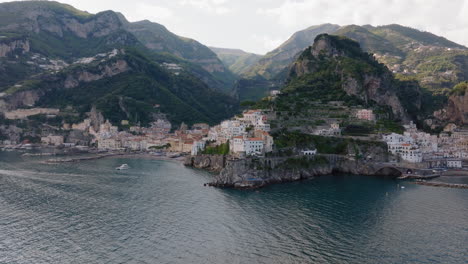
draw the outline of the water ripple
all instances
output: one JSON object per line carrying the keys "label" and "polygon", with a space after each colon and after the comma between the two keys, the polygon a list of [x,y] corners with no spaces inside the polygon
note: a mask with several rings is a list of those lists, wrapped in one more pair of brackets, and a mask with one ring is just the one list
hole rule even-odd
{"label": "water ripple", "polygon": [[[106,159],[81,163],[47,166],[19,157],[2,157],[0,152],[0,263],[264,263],[467,263],[466,246],[468,235],[468,191],[445,189],[408,185],[401,190],[396,182],[366,177],[323,177],[316,180],[273,186],[257,191],[237,191],[203,187],[203,183],[209,181],[211,175],[200,171],[190,170],[176,163],[146,160]],[[133,169],[118,173],[112,168],[127,162]]]}

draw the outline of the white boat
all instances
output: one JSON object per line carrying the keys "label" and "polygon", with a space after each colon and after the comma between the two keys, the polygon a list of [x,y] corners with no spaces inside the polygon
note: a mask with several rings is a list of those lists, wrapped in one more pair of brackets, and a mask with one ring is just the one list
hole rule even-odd
{"label": "white boat", "polygon": [[131,168],[126,164],[122,164],[122,165],[116,168],[116,170],[125,170]]}

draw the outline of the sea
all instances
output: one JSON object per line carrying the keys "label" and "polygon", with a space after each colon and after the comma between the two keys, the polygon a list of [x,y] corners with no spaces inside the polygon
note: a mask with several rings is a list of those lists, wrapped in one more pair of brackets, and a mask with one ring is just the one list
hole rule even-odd
{"label": "sea", "polygon": [[[188,168],[176,162],[137,158],[108,158],[81,162],[50,165],[41,162],[50,157],[28,157],[19,152],[0,152],[0,263],[12,264],[69,263],[320,263],[468,263],[468,190],[423,186],[396,180],[365,176],[324,176],[310,180],[269,186],[259,190],[237,190],[203,186],[214,176],[204,171]],[[125,162],[131,169],[119,171],[114,169]]]}

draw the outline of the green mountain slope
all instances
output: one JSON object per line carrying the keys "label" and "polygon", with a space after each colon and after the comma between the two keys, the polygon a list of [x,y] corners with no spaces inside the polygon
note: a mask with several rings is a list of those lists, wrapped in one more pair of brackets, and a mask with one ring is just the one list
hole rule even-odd
{"label": "green mountain slope", "polygon": [[[229,71],[209,48],[193,40],[180,37],[168,31],[164,26],[147,21],[129,23],[121,14],[110,11],[101,12],[95,15],[80,11],[70,6],[56,2],[42,1],[20,1],[0,4],[0,41],[11,50],[16,52],[13,56],[21,52],[11,43],[18,38],[23,39],[25,43],[22,58],[11,60],[1,59],[12,55],[11,51],[6,54],[0,53],[0,66],[6,69],[13,68],[17,70],[21,68],[26,72],[40,72],[44,66],[34,69],[34,63],[27,56],[39,55],[47,59],[60,60],[69,63],[81,58],[92,56],[110,49],[131,46],[145,47],[155,52],[170,55],[192,64],[193,74],[206,82],[209,86],[229,93],[236,77]],[[22,68],[15,66],[18,62],[22,64]],[[17,80],[13,79],[8,82],[8,85]],[[0,81],[0,86],[4,85]]]}
{"label": "green mountain slope", "polygon": [[266,79],[272,79],[288,65],[293,62],[296,55],[307,47],[312,45],[316,36],[323,33],[330,33],[336,31],[339,27],[338,25],[328,24],[322,24],[324,25],[313,26],[301,31],[295,33],[283,44],[274,50],[268,53],[255,65],[248,69],[243,76],[246,78],[254,77],[258,75]]}
{"label": "green mountain slope", "polygon": [[[129,24],[122,15],[111,11],[102,12],[95,15],[86,13],[56,2],[40,1],[24,1],[0,4],[0,112],[27,107],[56,107],[83,118],[85,113],[95,106],[113,121],[128,120],[135,124],[139,122],[147,124],[155,113],[166,113],[171,121],[192,123],[197,121],[213,123],[230,116],[236,111],[237,102],[230,97],[221,93],[223,88],[225,93],[233,75],[227,69],[224,73],[231,77],[225,78],[222,73],[224,67],[211,50],[197,42],[176,36],[166,30],[160,41],[173,49],[157,50],[148,48],[147,44],[140,41],[144,34],[136,36],[129,28]],[[220,67],[220,72],[209,71],[211,61]],[[146,32],[153,40],[156,33]]]}
{"label": "green mountain slope", "polygon": [[215,123],[233,114],[236,110],[237,104],[235,100],[219,92],[212,89],[189,73],[185,71],[173,72],[155,63],[146,55],[135,49],[122,49],[117,54],[89,63],[72,65],[55,74],[45,74],[23,82],[21,88],[12,87],[4,92],[8,95],[3,99],[15,108],[21,108],[28,107],[32,102],[35,107],[59,108],[63,111],[83,117],[94,105],[107,118],[117,124],[124,120],[129,120],[131,124],[139,123],[146,125],[153,120],[153,114],[166,113],[170,121],[177,123],[183,122],[192,123],[200,122]]}
{"label": "green mountain slope", "polygon": [[135,35],[138,40],[151,50],[160,53],[167,53],[188,61],[200,66],[211,75],[211,79],[210,86],[217,88],[226,92],[230,92],[235,81],[235,77],[229,69],[227,69],[217,56],[211,49],[192,39],[181,37],[174,34],[169,31],[162,25],[145,20],[132,23],[124,22],[127,30]]}
{"label": "green mountain slope", "polygon": [[[362,26],[352,25],[340,27],[335,25],[322,28],[323,25],[316,27],[316,31],[310,32],[306,30],[297,33],[277,49],[269,53],[243,75],[246,79],[257,79],[261,77],[267,80],[283,80],[289,66],[297,57],[297,53],[311,44],[301,40],[305,38],[297,38],[298,33],[314,37],[320,33],[327,33],[344,36],[358,41],[364,50],[374,54],[378,61],[383,63],[395,73],[399,79],[412,79],[418,81],[421,86],[437,95],[446,96],[449,90],[457,83],[466,79],[468,72],[466,65],[468,58],[468,48],[431,33],[418,30],[398,25],[390,25],[374,27],[369,25]],[[240,94],[250,94],[249,87],[240,87]]]}
{"label": "green mountain slope", "polygon": [[234,73],[238,75],[243,74],[248,68],[252,66],[259,61],[262,56],[257,54],[249,53],[239,49],[230,49],[222,48],[210,47],[211,50],[216,53],[223,63]]}
{"label": "green mountain slope", "polygon": [[[272,124],[276,133],[283,131],[300,131],[304,133],[312,133],[317,126],[335,123],[341,124],[345,131],[357,128],[361,129],[363,134],[374,132],[391,130],[397,128],[396,122],[407,121],[418,118],[418,115],[426,111],[422,99],[422,93],[417,83],[398,81],[385,66],[374,59],[372,55],[362,51],[358,43],[345,37],[323,34],[316,37],[314,44],[301,53],[290,69],[288,80],[280,95],[275,100],[262,100],[257,106],[275,110],[277,119]],[[362,108],[373,109],[377,117],[377,123],[359,121],[354,116],[355,111]]]}

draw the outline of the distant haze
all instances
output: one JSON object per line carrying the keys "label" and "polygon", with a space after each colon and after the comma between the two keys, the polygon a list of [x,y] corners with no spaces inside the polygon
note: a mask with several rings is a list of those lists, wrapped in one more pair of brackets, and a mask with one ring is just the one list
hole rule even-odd
{"label": "distant haze", "polygon": [[263,54],[275,48],[287,39],[295,32],[313,25],[331,23],[342,25],[355,24],[371,24],[375,26],[394,23],[412,27],[439,35],[466,46],[468,45],[468,0],[316,0],[130,0],[63,0],[62,3],[67,3],[79,9],[94,13],[110,9],[122,13],[131,21],[135,21],[147,19],[164,25],[171,31],[179,35],[196,39],[206,45],[227,48],[237,48],[252,52]]}

